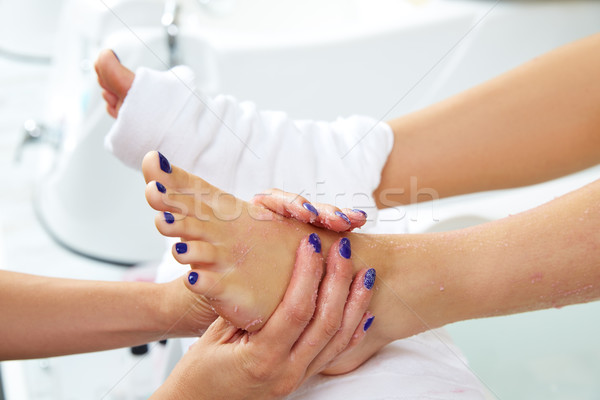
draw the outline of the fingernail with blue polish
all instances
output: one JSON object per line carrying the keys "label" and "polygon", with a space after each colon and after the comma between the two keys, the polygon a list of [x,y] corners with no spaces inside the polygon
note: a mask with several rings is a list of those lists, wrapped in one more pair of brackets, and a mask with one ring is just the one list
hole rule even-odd
{"label": "fingernail with blue polish", "polygon": [[119,63],[121,63],[121,60],[120,59],[114,50],[111,49],[111,51]]}
{"label": "fingernail with blue polish", "polygon": [[165,172],[170,174],[172,172],[172,168],[169,161],[168,161],[166,157],[159,152],[158,153],[159,157],[159,161],[161,170]]}
{"label": "fingernail with blue polish", "polygon": [[339,217],[343,219],[349,224],[351,224],[351,222],[349,218],[343,213],[340,211],[335,211],[335,214],[339,216]]}
{"label": "fingernail with blue polish", "polygon": [[339,252],[341,256],[347,259],[350,259],[351,255],[351,245],[349,239],[346,238],[342,238],[339,245]]}
{"label": "fingernail with blue polish", "polygon": [[173,215],[169,212],[164,212],[164,216],[165,220],[168,224],[170,224],[174,223],[175,219]]}
{"label": "fingernail with blue polish", "polygon": [[194,285],[198,280],[198,273],[193,271],[189,273],[188,278],[188,282],[192,285]]}
{"label": "fingernail with blue polish", "polygon": [[311,245],[313,246],[314,250],[316,253],[320,253],[321,251],[321,242],[319,236],[315,233],[311,233],[308,240]]}
{"label": "fingernail with blue polish", "polygon": [[376,277],[376,270],[372,268],[371,268],[365,273],[364,280],[364,285],[366,289],[371,290],[374,285]]}
{"label": "fingernail with blue polish", "polygon": [[176,251],[178,254],[182,254],[187,252],[188,248],[187,244],[182,242],[178,242],[180,243],[176,243],[175,246]]}
{"label": "fingernail with blue polish", "polygon": [[303,202],[303,207],[317,216],[319,215],[319,214],[315,207],[311,204],[307,202],[305,202],[304,204]]}
{"label": "fingernail with blue polish", "polygon": [[160,182],[156,182],[156,186],[159,192],[164,193],[166,193],[166,189],[164,185],[163,186]]}
{"label": "fingernail with blue polish", "polygon": [[364,217],[367,218],[367,213],[365,211],[358,209],[352,209],[352,211],[356,213],[360,213],[363,214]]}
{"label": "fingernail with blue polish", "polygon": [[364,325],[363,330],[365,332],[369,329],[372,324],[375,317],[376,316],[371,316],[366,320]]}

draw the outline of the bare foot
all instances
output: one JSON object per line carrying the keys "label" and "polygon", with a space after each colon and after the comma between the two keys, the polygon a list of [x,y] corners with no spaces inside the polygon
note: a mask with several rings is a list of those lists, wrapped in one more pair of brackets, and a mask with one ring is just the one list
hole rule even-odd
{"label": "bare foot", "polygon": [[[282,217],[260,206],[242,201],[175,166],[171,166],[167,159],[158,152],[151,152],[145,156],[142,167],[147,184],[146,197],[150,205],[160,212],[156,218],[156,226],[163,235],[183,239],[173,247],[173,255],[181,264],[191,264],[192,270],[188,275],[188,289],[205,296],[217,312],[237,326],[249,330],[256,330],[266,321],[280,302],[289,282],[297,248],[302,238],[314,233],[319,234],[311,239],[313,246],[338,252],[346,258],[352,257],[355,271],[364,271],[363,282],[375,292],[369,310],[376,318],[365,340],[324,372],[329,373],[344,373],[357,367],[383,346],[391,341],[441,326],[452,319],[452,302],[446,302],[446,297],[460,286],[451,276],[439,276],[439,265],[448,262],[448,255],[456,252],[448,238],[434,235],[372,235],[349,232],[337,233]],[[377,282],[372,286],[372,273],[365,272],[372,267],[377,269]]]}
{"label": "bare foot", "polygon": [[[183,242],[176,244],[173,250],[174,257],[183,264],[190,264],[195,271],[189,276],[193,291],[206,297],[218,313],[239,327],[248,330],[255,330],[261,327],[280,302],[289,282],[297,248],[302,237],[306,237],[318,229],[294,220],[283,218],[261,207],[244,202],[214,187],[201,179],[173,166],[159,153],[153,152],[145,156],[142,167],[147,183],[146,197],[151,207],[163,212],[156,217],[156,224],[160,232],[166,236],[186,238]],[[348,240],[344,240],[339,251],[350,257],[350,244]],[[320,251],[321,245],[319,236],[311,235],[311,244]],[[329,245],[336,239],[332,236]]]}
{"label": "bare foot", "polygon": [[107,111],[112,117],[117,118],[119,110],[131,86],[135,76],[133,72],[122,65],[114,52],[110,50],[103,50],[99,56],[95,63],[95,69],[98,77],[98,81],[103,90],[102,95],[107,104]]}

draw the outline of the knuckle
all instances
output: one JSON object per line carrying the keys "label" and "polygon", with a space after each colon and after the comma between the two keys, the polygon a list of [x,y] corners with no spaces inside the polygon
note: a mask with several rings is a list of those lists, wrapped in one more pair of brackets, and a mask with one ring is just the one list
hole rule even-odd
{"label": "knuckle", "polygon": [[300,306],[295,306],[290,309],[289,314],[290,318],[296,323],[300,325],[307,325],[311,320],[313,316],[313,307],[308,305],[304,305]]}
{"label": "knuckle", "polygon": [[324,334],[328,336],[328,337],[332,337],[334,336],[339,332],[341,325],[340,321],[336,319],[326,319],[323,323],[323,327],[322,327]]}

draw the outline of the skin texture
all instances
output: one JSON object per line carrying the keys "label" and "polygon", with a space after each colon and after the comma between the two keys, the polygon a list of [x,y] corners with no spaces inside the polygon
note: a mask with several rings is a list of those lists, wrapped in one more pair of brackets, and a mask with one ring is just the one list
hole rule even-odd
{"label": "skin texture", "polygon": [[600,158],[600,80],[596,77],[600,65],[600,33],[554,50],[498,77],[427,108],[388,122],[394,133],[394,146],[383,170],[380,185],[373,195],[379,208],[430,200],[432,190],[441,198],[460,194],[527,185],[555,178],[596,164]]}
{"label": "skin texture", "polygon": [[335,249],[330,250],[325,269],[322,254],[318,253],[305,236],[297,251],[297,257],[290,284],[283,299],[271,317],[259,332],[249,333],[238,329],[220,317],[190,349],[179,363],[165,383],[152,398],[185,399],[209,398],[214,399],[264,399],[277,398],[289,394],[306,379],[327,367],[331,360],[341,352],[350,351],[360,343],[368,334],[363,328],[371,314],[366,311],[373,292],[364,286],[365,269],[352,280],[352,261],[341,256]]}
{"label": "skin texture", "polygon": [[[598,298],[598,222],[596,202],[600,197],[598,181],[529,212],[480,226],[453,232],[407,236],[343,234],[351,240],[353,252],[364,265],[376,265],[379,279],[372,305],[378,321],[368,337],[336,373],[355,367],[388,342],[458,320],[519,312],[594,300]],[[388,122],[394,132],[394,146],[382,173],[381,183],[374,196],[380,208],[432,199],[419,194],[428,193],[438,197],[531,184],[563,175],[600,162],[600,83],[596,72],[600,67],[600,35],[595,35],[551,52],[499,77],[423,110]],[[285,215],[298,213],[298,204],[280,205],[276,198],[255,201]],[[306,229],[288,222],[281,232],[295,236]],[[325,243],[332,244],[340,236],[319,232]],[[328,225],[305,214],[298,217],[301,221]],[[184,239],[197,240],[190,234],[183,234]],[[171,191],[178,186],[166,184]],[[187,233],[182,230],[167,235]],[[271,239],[279,241],[283,234]],[[116,96],[122,99],[127,91]]]}
{"label": "skin texture", "polygon": [[[298,247],[291,281],[282,301],[262,331],[251,333],[238,329],[220,317],[214,322],[175,368],[165,383],[152,397],[157,399],[238,398],[276,398],[290,393],[306,379],[329,366],[336,357],[354,349],[367,335],[365,327],[372,315],[367,310],[373,292],[364,283],[368,270],[359,271],[354,280],[352,261],[341,256],[337,248],[330,250],[326,269],[317,239],[304,237]],[[180,335],[196,335],[208,327],[205,318],[214,319],[212,312],[197,307],[194,295],[183,286],[184,278],[165,284],[84,281],[43,277],[4,271],[0,271],[0,300],[4,306],[0,309],[2,342],[0,346],[0,359],[54,356],[129,346]]]}
{"label": "skin texture", "polygon": [[199,303],[194,295],[185,288],[184,277],[165,284],[87,281],[44,277],[0,270],[0,292],[1,314],[0,334],[3,339],[0,349],[0,360],[47,357],[138,345],[167,338],[176,337],[198,336],[216,317],[213,311],[203,303]]}

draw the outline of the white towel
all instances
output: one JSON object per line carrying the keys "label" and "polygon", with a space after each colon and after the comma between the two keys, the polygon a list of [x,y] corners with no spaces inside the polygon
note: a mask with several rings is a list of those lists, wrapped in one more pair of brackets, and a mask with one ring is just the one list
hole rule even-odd
{"label": "white towel", "polygon": [[233,97],[222,95],[210,98],[194,89],[194,76],[189,68],[181,66],[164,73],[143,68],[138,69],[132,86],[123,104],[116,122],[106,138],[106,146],[123,162],[135,168],[139,168],[143,155],[150,150],[159,150],[173,163],[202,177],[210,183],[243,199],[247,200],[260,191],[274,187],[303,195],[312,201],[335,204],[341,207],[360,207],[375,210],[371,196],[373,191],[379,184],[381,172],[393,145],[393,133],[388,125],[368,117],[354,116],[332,122],[293,121],[283,112],[259,111],[253,103],[236,101]]}

